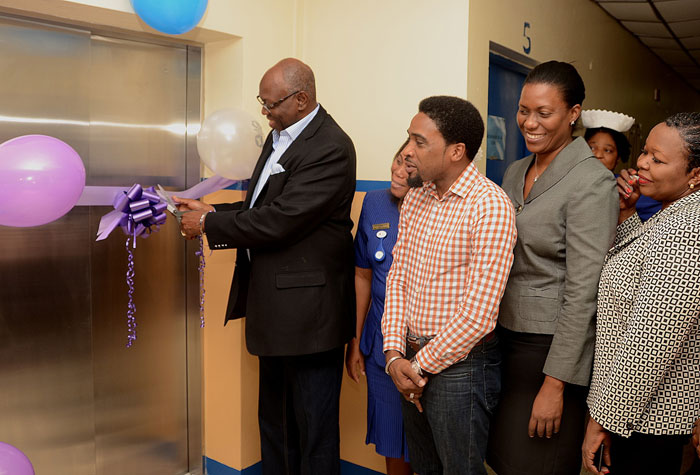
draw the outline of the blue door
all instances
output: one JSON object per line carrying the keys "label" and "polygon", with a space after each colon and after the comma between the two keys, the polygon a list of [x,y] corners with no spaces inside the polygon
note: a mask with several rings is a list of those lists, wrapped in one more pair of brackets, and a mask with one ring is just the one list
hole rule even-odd
{"label": "blue door", "polygon": [[503,146],[495,153],[487,152],[486,176],[499,185],[501,185],[506,168],[513,162],[528,155],[524,140],[521,134],[516,121],[516,114],[522,85],[529,70],[525,67],[491,52],[489,62],[488,113],[491,119],[487,121],[487,136],[491,142],[500,141]]}

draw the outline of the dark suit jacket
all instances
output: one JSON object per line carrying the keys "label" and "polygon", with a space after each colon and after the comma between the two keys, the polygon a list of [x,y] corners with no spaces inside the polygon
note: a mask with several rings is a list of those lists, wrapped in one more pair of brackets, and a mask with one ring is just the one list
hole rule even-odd
{"label": "dark suit jacket", "polygon": [[278,162],[286,171],[271,175],[253,206],[249,208],[252,194],[263,167],[272,150],[272,133],[268,136],[250,182],[245,202],[216,206],[216,212],[207,215],[205,228],[210,249],[238,248],[237,258],[225,321],[246,316],[246,343],[250,353],[262,356],[300,355],[324,351],[342,346],[355,334],[354,264],[350,212],[355,190],[356,157],[352,141],[322,107],[314,118],[285,152]]}

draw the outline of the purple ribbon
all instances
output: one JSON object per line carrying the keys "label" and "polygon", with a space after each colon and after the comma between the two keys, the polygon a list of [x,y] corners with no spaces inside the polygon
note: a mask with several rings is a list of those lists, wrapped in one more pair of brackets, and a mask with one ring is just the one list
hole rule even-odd
{"label": "purple ribbon", "polygon": [[135,290],[134,281],[135,274],[134,265],[134,258],[132,249],[129,245],[130,237],[126,241],[126,248],[128,259],[128,265],[126,275],[126,282],[128,287],[127,322],[127,342],[126,347],[130,348],[136,339],[136,326],[135,313],[136,309],[133,296]]}
{"label": "purple ribbon", "polygon": [[[126,235],[127,261],[126,283],[128,287],[127,322],[127,348],[131,347],[137,338],[136,331],[135,306],[133,296],[135,289],[134,280],[135,274],[133,253],[129,244],[132,239],[134,249],[137,237],[147,238],[150,234],[158,230],[160,226],[165,223],[167,216],[165,212],[167,205],[155,191],[154,186],[144,189],[140,184],[135,184],[127,190],[116,187],[86,187],[77,205],[105,205],[111,203],[115,209],[101,218],[97,234],[97,241],[106,239],[117,226],[121,226]],[[184,198],[197,199],[205,195],[223,189],[237,181],[215,176],[199,183],[190,189],[179,192],[167,192]],[[200,235],[199,249],[196,253],[199,258],[200,301],[199,299],[200,327],[204,329],[204,307],[205,293],[203,276],[206,263],[203,250],[203,241]],[[111,201],[107,201],[111,195]]]}
{"label": "purple ribbon", "polygon": [[200,328],[205,328],[205,318],[204,313],[205,297],[204,276],[204,272],[206,264],[205,260],[204,251],[204,244],[202,235],[199,235],[199,249],[194,253],[198,256],[199,260],[198,270],[199,274],[199,290],[200,294],[199,307],[200,324]]}
{"label": "purple ribbon", "polygon": [[114,198],[112,203],[115,210],[103,216],[99,225],[97,241],[105,239],[117,226],[121,226],[125,234],[133,238],[133,246],[136,247],[136,237],[146,238],[153,232],[157,231],[161,225],[165,223],[167,216],[165,212],[167,205],[156,193],[154,187],[143,189],[141,185],[135,184],[127,191],[118,192]]}
{"label": "purple ribbon", "polygon": [[143,189],[141,185],[135,184],[127,191],[120,191],[115,195],[112,203],[115,210],[104,216],[101,221],[97,240],[104,239],[119,225],[128,237],[126,241],[127,257],[128,261],[126,276],[128,302],[127,307],[127,348],[131,347],[136,339],[136,326],[135,313],[136,309],[133,296],[135,290],[134,279],[135,275],[133,251],[129,245],[133,239],[133,247],[136,247],[136,238],[140,236],[146,238],[153,232],[157,231],[161,225],[165,223],[167,216],[165,212],[167,205],[156,193],[154,187]]}
{"label": "purple ribbon", "polygon": [[[96,241],[104,240],[117,226],[122,226],[126,234],[147,237],[149,232],[154,232],[149,228],[155,224],[157,231],[157,226],[165,222],[165,211],[167,204],[161,201],[155,191],[154,186],[143,190],[140,185],[136,184],[127,190],[119,187],[102,187],[86,186],[77,205],[90,206],[98,206],[112,204],[115,210],[106,214],[101,218],[98,229]],[[214,176],[197,184],[189,189],[179,192],[167,192],[170,196],[174,194],[183,198],[197,199],[207,194],[223,189],[238,181],[228,179],[218,176]]]}

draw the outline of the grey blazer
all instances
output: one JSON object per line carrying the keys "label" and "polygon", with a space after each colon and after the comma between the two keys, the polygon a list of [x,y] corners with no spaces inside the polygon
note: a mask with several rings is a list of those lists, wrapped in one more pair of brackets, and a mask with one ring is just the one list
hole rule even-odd
{"label": "grey blazer", "polygon": [[511,331],[553,335],[553,340],[543,369],[543,373],[572,384],[587,385],[590,379],[594,346],[596,298],[599,277],[606,253],[613,243],[619,211],[619,200],[614,177],[593,155],[585,140],[579,137],[562,150],[534,184],[527,198],[523,198],[524,176],[534,160],[534,154],[515,162],[506,171],[502,186],[515,206],[518,237],[514,253],[514,262],[500,308],[499,324]]}

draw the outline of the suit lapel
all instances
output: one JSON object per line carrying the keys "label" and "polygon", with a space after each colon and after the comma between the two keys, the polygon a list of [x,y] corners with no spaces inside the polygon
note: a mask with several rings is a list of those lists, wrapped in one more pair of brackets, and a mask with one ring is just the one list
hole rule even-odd
{"label": "suit lapel", "polygon": [[557,183],[564,177],[577,165],[582,161],[594,156],[584,139],[582,137],[578,137],[561,151],[541,175],[537,181],[533,185],[524,203],[528,203],[546,191]]}
{"label": "suit lapel", "polygon": [[660,220],[667,220],[686,206],[691,203],[700,201],[700,193],[694,193],[689,196],[683,198],[672,204],[667,208],[657,213],[648,220],[628,234],[623,240],[612,248],[609,252],[609,254],[614,254],[644,234],[645,234],[648,229],[657,225]]}
{"label": "suit lapel", "polygon": [[525,176],[535,155],[531,155],[516,162],[518,167],[514,175],[517,180],[515,184],[514,191],[513,201],[515,201],[516,209],[524,204],[524,196],[523,198]]}
{"label": "suit lapel", "polygon": [[612,255],[617,253],[621,249],[627,247],[630,243],[634,241],[638,238],[645,233],[646,229],[650,226],[650,222],[656,222],[657,218],[651,219],[639,226],[627,235],[624,239],[609,250],[608,255]]}
{"label": "suit lapel", "polygon": [[252,196],[265,164],[272,152],[272,132],[270,132],[267,138],[255,167],[248,186],[248,191],[244,203],[244,208],[250,208]]}
{"label": "suit lapel", "polygon": [[290,145],[277,162],[286,169],[285,165],[298,149],[305,147],[306,140],[313,136],[318,130],[328,114],[322,106],[319,106],[319,109],[316,115],[301,133]]}
{"label": "suit lapel", "polygon": [[[292,142],[279,159],[277,163],[286,169],[286,164],[295,154],[299,149],[305,147],[305,141],[316,133],[328,114],[323,107],[319,106],[319,109],[316,115],[296,139]],[[272,131],[268,136],[262,152],[254,170],[249,186],[249,189],[244,206],[250,207],[252,196],[265,164],[272,152]],[[268,181],[264,185],[260,193],[257,198],[256,202],[260,201],[266,195],[269,182],[269,176]]]}

